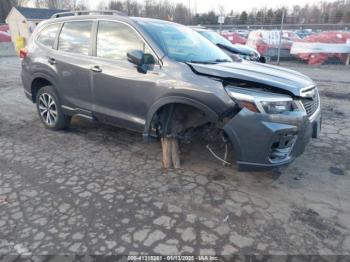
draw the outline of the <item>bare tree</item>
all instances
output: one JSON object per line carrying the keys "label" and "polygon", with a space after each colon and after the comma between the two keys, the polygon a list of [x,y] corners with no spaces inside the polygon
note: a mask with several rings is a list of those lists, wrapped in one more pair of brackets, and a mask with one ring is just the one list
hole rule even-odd
{"label": "bare tree", "polygon": [[123,2],[118,0],[113,0],[111,1],[110,1],[108,5],[108,9],[112,10],[125,11],[124,9]]}
{"label": "bare tree", "polygon": [[98,10],[106,10],[107,8],[107,6],[105,2],[101,1],[101,3],[100,1],[97,7]]}
{"label": "bare tree", "polygon": [[28,3],[28,0],[1,0],[0,9],[0,23],[4,23],[6,18],[12,7],[24,6],[24,5]]}
{"label": "bare tree", "polygon": [[46,0],[47,2],[47,7],[51,9],[63,9],[63,5],[65,1],[59,0]]}
{"label": "bare tree", "polygon": [[61,7],[65,9],[80,10],[86,10],[88,6],[86,0],[68,0],[64,1],[63,2],[63,7]]}
{"label": "bare tree", "polygon": [[10,0],[11,6],[17,7],[18,6],[23,6],[29,2],[29,0]]}
{"label": "bare tree", "polygon": [[60,9],[71,10],[86,10],[88,6],[88,5],[86,0],[35,0],[34,3],[35,7],[40,8]]}
{"label": "bare tree", "polygon": [[182,3],[178,3],[175,7],[174,14],[173,13],[174,20],[175,22],[189,24],[190,22],[190,12],[188,8],[184,5]]}

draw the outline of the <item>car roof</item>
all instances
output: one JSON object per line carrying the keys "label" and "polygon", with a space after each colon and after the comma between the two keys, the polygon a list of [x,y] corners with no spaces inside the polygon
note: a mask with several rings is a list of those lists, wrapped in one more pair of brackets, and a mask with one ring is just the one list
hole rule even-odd
{"label": "car roof", "polygon": [[55,23],[61,23],[73,21],[90,20],[106,20],[126,23],[137,29],[138,32],[142,34],[144,38],[152,47],[159,58],[164,56],[164,53],[152,39],[148,35],[142,28],[139,24],[139,22],[158,23],[167,24],[165,23],[177,24],[172,22],[156,19],[145,18],[135,17],[129,17],[125,15],[106,15],[88,14],[86,15],[74,15],[58,17],[58,18],[53,17],[40,23],[38,27],[36,28],[36,32],[38,32],[44,27],[50,24]]}
{"label": "car roof", "polygon": [[99,19],[118,20],[128,20],[130,21],[129,17],[125,16],[111,15],[81,15],[77,16],[64,16],[56,18],[52,18],[48,20],[45,21],[49,23],[52,22],[58,22],[73,21],[77,20],[94,19]]}
{"label": "car roof", "polygon": [[124,15],[109,15],[91,14],[88,14],[84,15],[73,15],[67,16],[69,15],[57,17],[53,17],[46,21],[54,22],[52,21],[58,22],[58,21],[62,22],[67,21],[81,20],[90,19],[105,19],[112,20],[133,21],[138,22],[157,23],[161,23],[165,24],[167,23],[176,24],[175,22],[157,19],[140,17],[131,17]]}

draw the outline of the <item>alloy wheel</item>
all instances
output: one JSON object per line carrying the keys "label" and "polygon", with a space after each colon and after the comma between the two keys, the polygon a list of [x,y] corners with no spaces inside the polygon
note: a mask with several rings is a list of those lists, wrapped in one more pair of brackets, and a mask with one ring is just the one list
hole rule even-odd
{"label": "alloy wheel", "polygon": [[39,100],[39,104],[38,106],[41,118],[46,124],[50,126],[54,126],[56,123],[58,114],[56,104],[54,99],[51,95],[47,93],[44,93],[40,95]]}

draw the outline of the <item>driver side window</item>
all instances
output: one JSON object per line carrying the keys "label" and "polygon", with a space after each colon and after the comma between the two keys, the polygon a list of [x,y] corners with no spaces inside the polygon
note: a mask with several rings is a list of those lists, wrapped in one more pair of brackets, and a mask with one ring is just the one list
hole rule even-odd
{"label": "driver side window", "polygon": [[111,59],[122,60],[127,60],[127,52],[134,50],[141,50],[147,53],[152,53],[151,51],[145,43],[133,29],[126,25],[118,22],[103,21],[99,21],[97,35],[97,46],[96,53],[97,57],[107,58]]}

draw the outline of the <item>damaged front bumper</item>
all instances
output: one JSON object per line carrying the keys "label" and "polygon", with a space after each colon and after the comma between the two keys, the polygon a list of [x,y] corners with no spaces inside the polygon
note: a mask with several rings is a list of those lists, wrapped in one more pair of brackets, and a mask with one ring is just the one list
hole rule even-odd
{"label": "damaged front bumper", "polygon": [[318,112],[310,119],[304,111],[295,111],[284,114],[266,114],[256,113],[244,108],[238,114],[225,124],[224,129],[234,147],[234,154],[240,171],[261,171],[283,166],[290,164],[294,159],[303,153],[311,137],[317,137],[321,127],[321,114]]}

